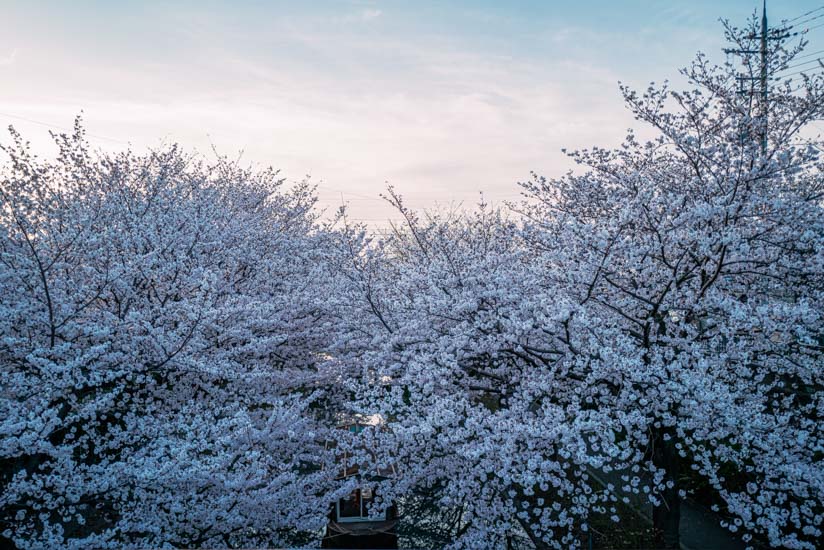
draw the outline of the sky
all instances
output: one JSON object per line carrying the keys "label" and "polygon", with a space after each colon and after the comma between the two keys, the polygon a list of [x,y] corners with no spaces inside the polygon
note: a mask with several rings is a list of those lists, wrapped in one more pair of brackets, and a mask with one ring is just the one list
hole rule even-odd
{"label": "sky", "polygon": [[[206,155],[216,151],[257,165],[278,167],[288,182],[310,177],[318,186],[321,207],[331,213],[345,201],[351,217],[379,230],[397,216],[379,196],[391,183],[414,208],[445,208],[476,203],[481,192],[492,203],[518,198],[518,184],[534,172],[554,178],[574,166],[560,149],[618,145],[629,127],[639,127],[621,102],[618,81],[643,89],[651,81],[675,80],[699,49],[723,63],[721,17],[742,24],[761,5],[761,0],[481,1],[250,1],[75,1],[0,0],[0,126],[15,125],[38,151],[49,152],[49,130],[67,130],[82,112],[90,142],[104,150],[118,150],[129,146],[138,151],[175,142]],[[773,0],[767,11],[771,21],[788,20],[824,5],[824,0]],[[810,52],[824,47],[824,16],[809,23]]]}

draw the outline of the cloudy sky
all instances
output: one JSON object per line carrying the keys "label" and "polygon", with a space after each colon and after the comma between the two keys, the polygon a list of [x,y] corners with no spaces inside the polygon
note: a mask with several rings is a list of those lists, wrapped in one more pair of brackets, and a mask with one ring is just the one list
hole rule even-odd
{"label": "cloudy sky", "polygon": [[[760,0],[482,1],[293,1],[173,2],[0,0],[0,124],[18,127],[35,146],[47,150],[49,129],[67,128],[82,110],[91,142],[104,149],[119,149],[130,143],[136,150],[174,141],[208,154],[213,146],[231,156],[241,150],[249,162],[278,167],[290,181],[309,175],[319,186],[322,204],[331,209],[346,200],[353,216],[379,228],[394,214],[376,196],[393,183],[415,207],[475,202],[481,190],[493,202],[517,197],[517,185],[533,170],[552,177],[571,167],[559,149],[616,144],[633,121],[621,103],[617,81],[639,87],[677,75],[699,49],[723,62],[720,17],[743,23],[760,5]],[[771,20],[791,19],[824,4],[823,0],[772,0]],[[824,19],[810,21],[810,51],[824,49]]]}

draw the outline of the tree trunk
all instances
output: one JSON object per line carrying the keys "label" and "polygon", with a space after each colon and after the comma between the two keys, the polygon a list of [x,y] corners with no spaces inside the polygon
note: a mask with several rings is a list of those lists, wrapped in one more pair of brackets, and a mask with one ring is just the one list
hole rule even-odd
{"label": "tree trunk", "polygon": [[[675,440],[670,430],[656,429],[653,433],[653,463],[656,468],[663,469],[667,474],[665,480],[672,480],[674,484],[671,488],[666,488],[657,496],[663,501],[660,505],[653,508],[654,541],[656,548],[678,549],[680,545],[679,525],[680,521],[680,498],[678,494],[679,486],[678,482],[680,457],[675,446]],[[667,433],[671,436],[668,442],[664,440],[663,433]]]}

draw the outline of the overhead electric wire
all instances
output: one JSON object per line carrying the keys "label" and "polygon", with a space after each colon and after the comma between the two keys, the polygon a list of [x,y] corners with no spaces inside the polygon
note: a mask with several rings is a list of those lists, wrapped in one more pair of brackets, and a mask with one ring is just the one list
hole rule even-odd
{"label": "overhead electric wire", "polygon": [[779,69],[782,71],[813,63],[817,63],[821,61],[818,57],[817,59],[815,59],[799,63],[791,65],[788,66],[783,69]]}
{"label": "overhead electric wire", "polygon": [[[2,112],[0,112],[0,116],[4,116],[10,118],[20,120],[39,125],[69,132],[73,131],[71,128],[40,121],[25,117]],[[91,134],[85,134],[88,136],[97,139],[128,145],[131,143],[128,142],[109,137]]]}
{"label": "overhead electric wire", "polygon": [[824,26],[824,23],[818,25],[805,29],[801,32],[808,32],[810,31],[821,27]]}
{"label": "overhead electric wire", "polygon": [[783,80],[788,77],[804,73],[809,76],[820,76],[824,73],[820,73],[816,74],[812,73],[807,70],[801,70],[795,72],[778,76],[772,78],[775,80]]}
{"label": "overhead electric wire", "polygon": [[824,14],[821,14],[814,17],[793,24],[791,27],[797,27],[799,26],[821,18],[824,17]]}
{"label": "overhead electric wire", "polygon": [[799,19],[801,19],[807,16],[822,10],[824,10],[824,5],[819,7],[802,14],[792,19],[786,21],[786,23],[790,23]]}
{"label": "overhead electric wire", "polygon": [[813,52],[803,55],[794,57],[793,60],[803,59],[824,53],[824,49]]}

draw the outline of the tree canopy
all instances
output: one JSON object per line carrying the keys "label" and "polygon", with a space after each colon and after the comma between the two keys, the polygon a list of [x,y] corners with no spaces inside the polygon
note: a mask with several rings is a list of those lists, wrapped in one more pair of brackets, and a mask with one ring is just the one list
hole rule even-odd
{"label": "tree canopy", "polygon": [[[55,136],[57,158],[39,159],[13,129],[0,176],[0,533],[19,547],[258,546],[308,544],[320,538],[330,505],[367,481],[377,488],[374,512],[419,497],[438,511],[438,542],[460,548],[524,546],[565,548],[579,546],[596,518],[606,518],[619,529],[631,499],[641,495],[652,505],[656,545],[679,546],[679,505],[687,497],[710,504],[719,522],[744,543],[815,549],[824,535],[824,184],[820,146],[806,126],[824,115],[824,76],[779,77],[804,48],[775,39],[765,54],[770,68],[764,79],[741,79],[735,64],[715,65],[700,53],[684,74],[688,90],[651,85],[644,93],[621,87],[627,106],[656,136],[644,142],[631,132],[619,147],[570,152],[581,169],[554,180],[535,175],[521,185],[525,200],[501,209],[482,201],[470,212],[413,212],[393,187],[385,196],[405,221],[379,240],[341,213],[329,223],[318,217],[314,187],[306,182],[288,186],[276,171],[251,169],[222,156],[209,161],[173,146],[142,154],[92,152],[79,119],[72,134]],[[725,26],[727,38],[738,51],[755,53],[753,29]],[[358,434],[335,428],[348,417],[376,418]],[[357,466],[360,476],[340,477],[341,468]]]}

